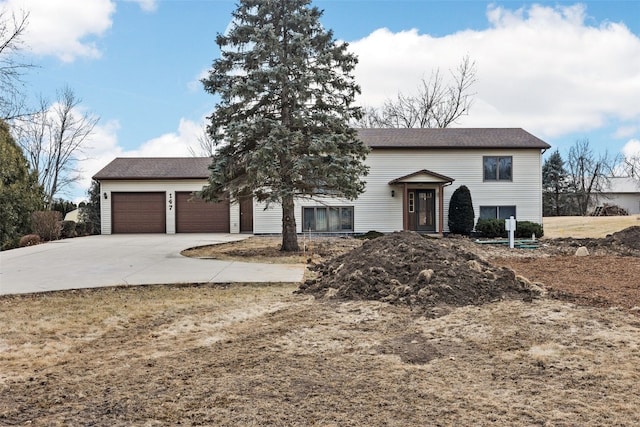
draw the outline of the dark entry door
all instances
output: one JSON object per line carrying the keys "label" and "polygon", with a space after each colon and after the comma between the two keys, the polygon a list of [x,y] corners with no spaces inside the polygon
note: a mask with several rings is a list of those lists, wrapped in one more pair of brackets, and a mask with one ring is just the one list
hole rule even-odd
{"label": "dark entry door", "polygon": [[249,196],[241,197],[239,201],[240,207],[240,233],[253,233],[253,197]]}
{"label": "dark entry door", "polygon": [[435,219],[435,190],[410,190],[408,193],[408,205],[407,207],[409,215],[409,228],[414,231],[425,232],[435,232],[436,228]]}

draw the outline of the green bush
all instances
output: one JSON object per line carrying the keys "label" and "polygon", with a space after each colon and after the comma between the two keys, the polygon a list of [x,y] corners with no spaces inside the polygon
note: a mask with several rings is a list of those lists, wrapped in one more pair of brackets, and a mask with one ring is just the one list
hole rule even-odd
{"label": "green bush", "polygon": [[521,221],[516,223],[516,231],[515,236],[518,238],[531,238],[532,234],[537,238],[543,237],[543,226],[537,223],[528,221]]}
{"label": "green bush", "polygon": [[474,227],[474,212],[471,195],[468,187],[462,185],[455,190],[451,198],[449,208],[448,221],[449,231],[454,234],[469,235]]}
{"label": "green bush", "polygon": [[19,241],[19,247],[23,247],[36,245],[41,243],[42,242],[40,236],[36,234],[30,234],[22,237]]}
{"label": "green bush", "polygon": [[476,232],[480,233],[483,237],[493,238],[500,237],[507,237],[507,233],[505,229],[505,221],[500,219],[479,219],[477,223],[475,228]]}
{"label": "green bush", "polygon": [[62,222],[61,231],[61,237],[64,238],[71,238],[76,237],[76,222],[74,221],[64,221]]}
{"label": "green bush", "polygon": [[33,233],[37,234],[45,241],[56,240],[60,238],[61,232],[61,213],[57,211],[37,211],[32,214],[32,222],[31,226]]}
{"label": "green bush", "polygon": [[0,250],[4,251],[7,250],[13,249],[19,247],[20,238],[11,236],[6,238],[5,239],[2,243]]}
{"label": "green bush", "polygon": [[[480,233],[483,237],[492,238],[500,237],[505,238],[509,236],[505,228],[505,219],[479,219],[476,225],[476,232]],[[543,236],[543,228],[540,224],[528,221],[516,221],[516,227],[515,238],[530,238],[534,233],[537,239]]]}

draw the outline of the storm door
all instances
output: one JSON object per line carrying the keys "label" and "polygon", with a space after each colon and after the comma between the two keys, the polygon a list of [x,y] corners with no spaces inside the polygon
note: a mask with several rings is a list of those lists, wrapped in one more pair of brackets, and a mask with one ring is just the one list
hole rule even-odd
{"label": "storm door", "polygon": [[435,232],[436,228],[435,217],[435,190],[431,189],[432,190],[409,190],[408,193],[407,207],[409,219],[409,229],[414,231],[423,232]]}

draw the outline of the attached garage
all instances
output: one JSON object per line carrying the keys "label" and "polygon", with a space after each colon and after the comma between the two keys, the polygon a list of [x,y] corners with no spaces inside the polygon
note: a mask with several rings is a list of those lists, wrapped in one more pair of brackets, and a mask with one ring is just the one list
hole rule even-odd
{"label": "attached garage", "polygon": [[112,227],[112,233],[165,233],[166,229],[165,198],[165,192],[111,192],[111,199]]}
{"label": "attached garage", "polygon": [[[96,174],[93,178],[100,182],[101,206],[101,234],[124,233],[239,233],[241,228],[241,216],[239,203],[209,203],[193,195],[208,184],[210,157],[191,157],[187,158],[116,158]],[[251,199],[243,207],[242,230],[249,233],[252,229],[252,215],[253,208]]]}
{"label": "attached garage", "polygon": [[176,192],[176,233],[228,233],[230,228],[229,203],[222,202],[216,203],[206,202],[196,196],[191,192]]}

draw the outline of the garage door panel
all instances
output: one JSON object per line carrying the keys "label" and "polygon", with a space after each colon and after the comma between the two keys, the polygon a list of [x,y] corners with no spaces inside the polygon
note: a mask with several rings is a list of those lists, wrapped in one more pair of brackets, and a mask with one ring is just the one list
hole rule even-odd
{"label": "garage door panel", "polygon": [[165,192],[115,192],[111,194],[112,212],[112,233],[166,233]]}
{"label": "garage door panel", "polygon": [[190,192],[176,192],[176,233],[228,233],[230,228],[229,224],[230,218],[228,202],[222,202],[216,203],[206,202]]}

